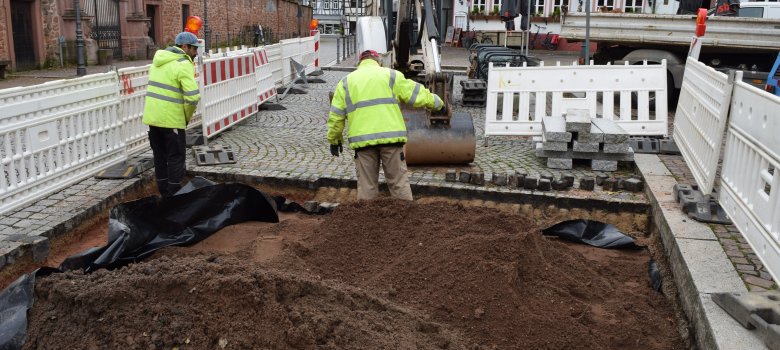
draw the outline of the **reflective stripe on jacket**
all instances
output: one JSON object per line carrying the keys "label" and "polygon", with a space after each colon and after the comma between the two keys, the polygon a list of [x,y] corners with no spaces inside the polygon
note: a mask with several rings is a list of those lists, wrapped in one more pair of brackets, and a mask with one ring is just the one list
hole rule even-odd
{"label": "reflective stripe on jacket", "polygon": [[443,106],[442,100],[420,84],[405,78],[403,74],[391,69],[380,67],[378,63],[371,59],[365,59],[359,65],[357,69],[339,82],[335,90],[329,114],[327,138],[330,144],[337,144],[344,141],[342,135],[346,118],[350,121],[347,135],[350,148],[357,149],[364,147],[384,144],[403,143],[407,141],[406,127],[398,104],[399,100],[413,107],[440,110]]}
{"label": "reflective stripe on jacket", "polygon": [[197,106],[200,99],[199,88],[194,76],[194,67],[192,59],[181,49],[177,47],[170,47],[164,50],[158,50],[155,54],[152,65],[149,71],[149,81],[146,94],[143,118],[143,124],[166,128],[185,129]]}

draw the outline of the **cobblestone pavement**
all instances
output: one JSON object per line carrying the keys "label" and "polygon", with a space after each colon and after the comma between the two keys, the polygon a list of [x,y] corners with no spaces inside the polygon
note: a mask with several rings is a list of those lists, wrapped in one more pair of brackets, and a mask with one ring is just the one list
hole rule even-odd
{"label": "cobblestone pavement", "polygon": [[[238,163],[215,166],[196,166],[193,159],[189,160],[188,169],[199,174],[222,173],[232,173],[265,177],[279,177],[309,181],[321,178],[356,181],[352,151],[341,157],[332,157],[325,137],[329,104],[327,94],[347,72],[325,71],[324,75],[319,77],[327,82],[323,84],[310,84],[307,94],[289,95],[280,103],[288,109],[279,111],[266,110],[209,142],[232,147]],[[536,158],[533,143],[527,138],[490,137],[490,147],[485,147],[483,138],[484,110],[479,108],[465,108],[456,105],[456,111],[470,112],[473,117],[476,131],[478,136],[476,158],[472,165],[445,167],[411,167],[410,183],[423,186],[476,187],[472,185],[445,182],[446,169],[482,171],[488,181],[493,173],[506,173],[510,171],[523,171],[532,176],[548,175],[558,178],[565,174],[573,175],[577,186],[581,177],[602,174],[583,167],[563,171],[547,168],[544,158]],[[603,200],[645,201],[644,195],[625,192],[612,193],[602,191],[598,188],[593,192],[583,192],[582,195]],[[531,191],[485,186],[488,190],[532,193]],[[617,173],[624,176],[633,175],[633,170],[629,169]],[[457,89],[460,85],[456,83],[455,97],[459,95]]]}
{"label": "cobblestone pavement", "polygon": [[[766,268],[752,249],[746,240],[734,225],[709,224],[709,225],[717,237],[726,254],[750,291],[762,291],[779,288],[773,279]],[[679,183],[688,184],[696,184],[696,180],[682,156],[678,155],[659,155],[659,157]],[[673,122],[673,113],[670,113],[670,118]],[[719,179],[719,169],[716,175]],[[718,186],[716,181],[716,191]]]}

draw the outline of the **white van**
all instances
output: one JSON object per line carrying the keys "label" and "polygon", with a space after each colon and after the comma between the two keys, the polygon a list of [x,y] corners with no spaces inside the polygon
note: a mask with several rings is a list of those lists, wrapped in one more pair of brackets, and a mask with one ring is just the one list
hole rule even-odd
{"label": "white van", "polygon": [[780,19],[780,2],[741,2],[737,17],[746,17],[770,19]]}

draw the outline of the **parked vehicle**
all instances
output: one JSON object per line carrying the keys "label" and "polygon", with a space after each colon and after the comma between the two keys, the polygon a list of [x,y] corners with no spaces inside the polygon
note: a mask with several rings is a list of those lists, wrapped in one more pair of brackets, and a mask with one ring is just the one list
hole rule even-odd
{"label": "parked vehicle", "polygon": [[[641,64],[644,60],[650,63],[660,63],[664,58],[667,62],[669,92],[669,101],[673,104],[681,86],[686,58],[695,29],[696,17],[691,15],[667,15],[612,13],[591,13],[590,26],[590,39],[598,43],[596,52],[592,59],[598,64],[615,63]],[[743,79],[764,89],[767,75],[776,54],[780,49],[780,19],[765,17],[774,15],[767,10],[760,18],[751,17],[719,16],[709,17],[706,23],[706,32],[702,39],[700,61],[719,70],[739,69],[744,71]],[[582,41],[585,37],[585,14],[570,13],[562,24],[561,37],[570,41]],[[780,4],[776,3],[746,3],[741,4],[740,15],[754,13],[751,9],[758,7],[765,9],[777,8]]]}
{"label": "parked vehicle", "polygon": [[767,78],[766,89],[769,92],[778,96],[780,96],[780,88],[779,84],[780,78],[780,53],[778,53],[777,59],[776,59],[772,68]]}

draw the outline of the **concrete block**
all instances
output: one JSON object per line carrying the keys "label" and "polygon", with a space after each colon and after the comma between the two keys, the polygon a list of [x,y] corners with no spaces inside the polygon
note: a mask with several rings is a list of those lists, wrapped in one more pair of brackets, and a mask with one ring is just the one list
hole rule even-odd
{"label": "concrete block", "polygon": [[570,142],[572,139],[572,134],[566,131],[566,123],[564,117],[560,116],[555,116],[551,117],[546,117],[542,118],[542,126],[543,130],[544,140],[548,142]]}
{"label": "concrete block", "polygon": [[584,143],[577,141],[573,141],[573,145],[572,150],[575,152],[579,152],[594,153],[599,151],[599,143]]}
{"label": "concrete block", "polygon": [[567,181],[563,179],[554,180],[551,184],[553,190],[559,191],[563,191],[569,188]]}
{"label": "concrete block", "polygon": [[594,124],[600,129],[603,134],[603,143],[624,143],[628,142],[629,134],[613,120],[600,118],[595,118],[597,119],[592,119],[593,124]]}
{"label": "concrete block", "polygon": [[551,181],[548,179],[540,179],[538,185],[538,190],[543,191],[547,191],[551,190]]}
{"label": "concrete block", "polygon": [[471,173],[468,171],[460,171],[459,178],[459,182],[466,183],[470,183],[471,179]]}
{"label": "concrete block", "polygon": [[523,187],[524,189],[531,190],[537,189],[539,183],[538,179],[534,177],[527,176],[524,178]]}
{"label": "concrete block", "polygon": [[552,175],[548,175],[546,174],[544,175],[540,175],[540,179],[546,179],[550,181],[551,182],[552,182],[554,178]]}
{"label": "concrete block", "polygon": [[494,173],[493,172],[491,181],[494,185],[499,186],[506,186],[507,184],[507,178],[506,174],[502,173]]}
{"label": "concrete block", "polygon": [[566,173],[562,175],[561,178],[566,181],[568,187],[572,187],[574,184],[574,179],[575,179],[574,175]]}
{"label": "concrete block", "polygon": [[557,151],[564,152],[568,150],[568,143],[566,142],[552,142],[546,141],[548,142],[542,142],[542,149],[546,151]]}
{"label": "concrete block", "polygon": [[471,174],[471,179],[470,181],[472,184],[481,186],[485,185],[485,181],[484,174],[482,171],[478,171]]}
{"label": "concrete block", "polygon": [[673,139],[660,139],[659,142],[659,151],[661,154],[680,155],[681,153],[678,147]]}
{"label": "concrete block", "polygon": [[604,181],[609,178],[609,176],[605,174],[600,174],[596,176],[596,184],[600,186],[602,186]]}
{"label": "concrete block", "polygon": [[456,182],[457,180],[457,174],[456,170],[454,170],[450,169],[449,171],[448,169],[445,175],[445,181],[448,182]]}
{"label": "concrete block", "polygon": [[628,191],[633,192],[639,192],[643,190],[644,188],[644,182],[641,180],[633,178],[629,178],[629,179],[623,181],[622,183],[622,187]]}
{"label": "concrete block", "polygon": [[584,178],[580,178],[579,188],[585,190],[590,191],[594,190],[595,186],[595,179],[592,177],[582,177]]}
{"label": "concrete block", "polygon": [[617,179],[611,178],[607,178],[609,179],[604,180],[602,184],[602,187],[604,191],[610,191],[614,192],[619,190],[618,186],[618,182]]}
{"label": "concrete block", "polygon": [[595,159],[591,161],[591,167],[593,171],[616,171],[617,169],[617,161],[613,160],[597,160]]}
{"label": "concrete block", "polygon": [[547,158],[547,167],[553,169],[558,169],[569,170],[573,168],[573,160],[570,158]]}
{"label": "concrete block", "polygon": [[507,175],[507,186],[511,188],[515,188],[518,187],[518,178],[517,174],[513,171],[510,171]]}
{"label": "concrete block", "polygon": [[591,129],[589,133],[578,133],[576,141],[583,143],[603,143],[604,135],[601,131],[595,124],[591,124]]}
{"label": "concrete block", "polygon": [[628,153],[628,152],[630,148],[629,143],[625,142],[627,143],[615,143],[611,144],[605,143],[603,145],[603,152],[606,153]]}
{"label": "concrete block", "polygon": [[633,161],[634,157],[634,153],[632,149],[629,149],[629,152],[624,154],[609,154],[601,152],[592,153],[584,152],[574,152],[572,149],[565,152],[553,151],[547,151],[543,150],[541,144],[537,144],[535,152],[537,157],[558,158],[585,159],[611,160],[614,161]]}
{"label": "concrete block", "polygon": [[591,119],[590,112],[586,109],[568,109],[566,113],[565,119],[565,123],[566,127],[565,131],[569,132],[573,132],[589,134],[591,129]]}

